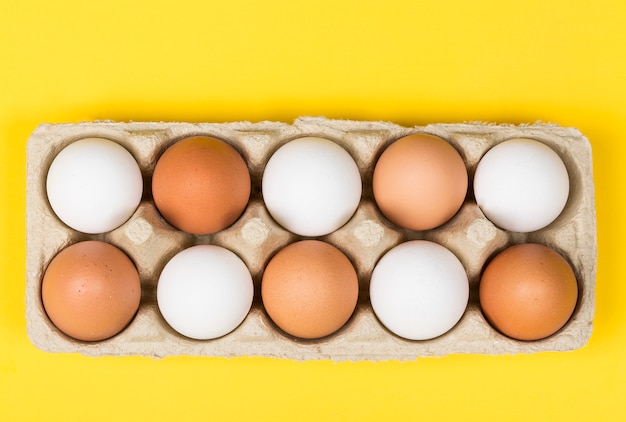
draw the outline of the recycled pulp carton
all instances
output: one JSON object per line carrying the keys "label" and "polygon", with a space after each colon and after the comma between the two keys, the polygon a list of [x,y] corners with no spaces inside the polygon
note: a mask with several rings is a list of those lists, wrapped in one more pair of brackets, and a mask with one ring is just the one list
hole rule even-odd
{"label": "recycled pulp carton", "polygon": [[[27,150],[27,270],[26,297],[27,329],[31,341],[42,350],[52,352],[76,352],[86,355],[139,355],[157,357],[173,355],[222,356],[259,356],[305,360],[412,360],[418,357],[463,353],[506,354],[572,350],[584,346],[591,335],[595,302],[596,234],[591,148],[587,139],[576,129],[547,124],[497,125],[478,123],[446,124],[406,127],[387,122],[332,120],[323,118],[303,117],[290,124],[275,122],[192,123],[92,122],[73,124],[42,124],[29,138]],[[319,136],[335,141],[350,153],[359,167],[363,183],[363,195],[357,211],[347,224],[331,234],[318,238],[336,246],[352,260],[359,278],[360,294],[357,308],[348,323],[334,335],[318,340],[300,340],[289,337],[276,328],[263,309],[260,297],[260,284],[264,268],[272,256],[284,246],[302,238],[280,227],[270,216],[262,200],[261,181],[264,168],[272,153],[284,143],[302,136]],[[252,192],[249,204],[240,219],[227,229],[212,235],[194,235],[174,229],[160,216],[148,192],[130,219],[117,229],[103,234],[89,235],[71,230],[56,217],[48,202],[45,189],[47,170],[55,156],[66,145],[85,137],[108,138],[126,147],[139,163],[147,187],[158,157],[174,141],[190,135],[210,135],[230,143],[243,155],[251,174]],[[557,220],[544,229],[530,233],[513,233],[499,229],[486,218],[476,204],[470,189],[461,210],[443,226],[427,231],[411,231],[396,227],[380,214],[373,199],[371,183],[375,162],[386,146],[398,138],[413,133],[426,133],[436,135],[448,141],[458,150],[465,162],[471,182],[477,163],[489,148],[504,140],[521,137],[539,140],[553,148],[565,162],[570,178],[570,195],[564,210]],[[60,332],[48,318],[41,302],[41,282],[48,263],[59,251],[73,243],[88,239],[107,241],[122,249],[134,262],[141,278],[142,296],[138,312],[128,327],[113,338],[93,343],[74,340]],[[469,303],[464,315],[455,327],[440,337],[422,341],[405,340],[389,332],[374,316],[368,297],[370,275],[378,259],[393,246],[411,239],[427,239],[447,247],[458,257],[466,269],[470,284]],[[525,242],[541,243],[560,252],[572,265],[579,284],[579,300],[571,319],[559,332],[545,339],[531,342],[513,340],[497,332],[482,316],[478,299],[478,285],[485,263],[496,253],[508,246]],[[225,337],[203,341],[186,338],[169,327],[159,312],[156,300],[156,290],[159,274],[168,260],[181,250],[196,244],[216,244],[232,250],[247,264],[255,284],[255,297],[251,311],[239,327]]]}

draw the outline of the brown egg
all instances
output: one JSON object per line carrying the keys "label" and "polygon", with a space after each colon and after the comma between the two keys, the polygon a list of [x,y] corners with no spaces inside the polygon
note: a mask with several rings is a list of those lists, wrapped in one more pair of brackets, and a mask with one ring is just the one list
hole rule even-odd
{"label": "brown egg", "polygon": [[441,138],[425,134],[414,134],[399,139],[386,148],[376,163],[373,176],[373,191],[376,203],[382,213],[393,223],[399,226],[413,230],[428,230],[441,225],[453,217],[463,204],[468,189],[468,175],[463,159],[453,146]]}
{"label": "brown egg", "polygon": [[45,272],[42,283],[42,299],[44,308],[52,323],[64,333],[79,340],[90,341],[104,340],[117,334],[129,324],[139,307],[141,292],[139,275],[133,263],[124,252],[110,244],[98,241],[85,241],[71,245],[60,252],[52,259]]}
{"label": "brown egg", "polygon": [[485,317],[500,332],[515,339],[524,340],[537,340],[550,336],[564,326],[571,316],[576,305],[578,296],[578,287],[576,277],[569,263],[557,252],[545,246],[537,244],[520,244],[509,248],[498,254],[486,267],[481,278],[479,290],[480,303]]}
{"label": "brown egg", "polygon": [[226,228],[236,221],[247,205],[250,196],[251,184],[249,172],[245,162],[236,149],[224,141],[209,136],[195,136],[180,140],[167,149],[158,160],[153,173],[152,192],[155,204],[160,213],[170,224],[179,229],[194,234],[211,234]]}
{"label": "brown egg", "polygon": [[265,269],[261,286],[263,303],[268,314],[275,324],[284,331],[293,336],[306,339],[320,338],[332,334],[343,326],[348,321],[355,309],[359,290],[357,275],[351,262],[342,252],[332,245],[316,240],[305,240],[288,245],[275,255]]}

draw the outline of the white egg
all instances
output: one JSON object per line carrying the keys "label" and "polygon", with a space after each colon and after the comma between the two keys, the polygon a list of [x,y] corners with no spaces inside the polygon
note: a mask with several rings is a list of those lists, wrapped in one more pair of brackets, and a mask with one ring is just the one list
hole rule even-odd
{"label": "white egg", "polygon": [[277,150],[269,160],[263,175],[262,188],[264,201],[271,216],[282,226],[294,233],[304,236],[322,236],[338,229],[348,221],[357,209],[361,197],[362,185],[359,169],[350,154],[335,142],[320,137],[304,137],[289,142]]}
{"label": "white egg", "polygon": [[130,218],[140,203],[143,190],[143,179],[138,164],[129,151],[119,144],[108,139],[96,138],[87,138],[75,142],[64,148],[54,159],[47,174],[46,187],[49,203],[59,219],[73,229],[90,234],[103,233],[117,228]]}
{"label": "white egg", "polygon": [[542,142],[529,139],[511,139],[492,147],[480,160],[474,176],[474,192],[477,204],[489,220],[502,229],[518,232],[532,232],[546,227],[560,215],[566,205],[569,194],[569,176],[565,165],[557,153]]}
{"label": "white egg", "polygon": [[390,250],[379,260],[372,273],[370,285],[370,299],[374,312],[383,325],[398,336],[411,340],[425,340],[437,337],[449,331],[460,319],[464,313],[469,299],[469,283],[464,267],[453,253],[441,245],[426,240],[415,240],[400,244]]}
{"label": "white egg", "polygon": [[193,339],[206,340],[221,337],[231,332],[241,324],[249,312],[252,304],[254,292],[253,282],[249,271],[244,262],[232,251],[216,245],[197,245],[184,250],[175,255],[165,266],[159,278],[157,288],[157,303],[164,320],[177,332]]}

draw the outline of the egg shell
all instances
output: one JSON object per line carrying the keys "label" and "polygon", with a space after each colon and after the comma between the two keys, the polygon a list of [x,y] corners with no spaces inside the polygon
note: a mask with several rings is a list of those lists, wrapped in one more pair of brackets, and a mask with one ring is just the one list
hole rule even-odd
{"label": "egg shell", "polygon": [[226,142],[209,136],[193,136],[175,141],[159,158],[153,171],[152,182],[152,193],[156,207],[168,222],[178,229],[195,234],[210,234],[225,229],[237,220],[247,205],[250,194],[251,185],[250,176],[245,162],[237,150]]}
{"label": "egg shell", "polygon": [[536,140],[516,138],[507,140],[492,147],[479,161],[474,178],[474,191],[477,203],[486,216],[496,225],[506,230],[521,232],[531,232],[544,228],[555,220],[564,209],[569,195],[569,177],[566,166],[556,152],[545,144]]}
{"label": "egg shell", "polygon": [[76,141],[66,146],[56,155],[48,171],[46,181],[46,191],[49,202],[55,213],[64,223],[76,230],[91,234],[103,233],[115,229],[128,220],[137,208],[142,197],[143,183],[141,171],[133,156],[120,144],[108,139],[88,137]]}
{"label": "egg shell", "polygon": [[[291,124],[276,122],[185,123],[97,122],[41,125],[29,138],[27,154],[27,239],[26,324],[30,340],[42,350],[90,355],[137,355],[159,357],[175,355],[222,356],[262,356],[302,360],[316,359],[341,360],[412,360],[420,356],[439,356],[455,353],[508,354],[571,350],[584,346],[592,332],[595,301],[596,239],[593,176],[590,143],[577,129],[550,125],[436,124],[408,127],[386,122],[334,120],[304,116]],[[341,229],[316,239],[338,247],[352,262],[357,273],[360,293],[354,313],[345,327],[334,334],[318,340],[297,341],[278,331],[264,310],[259,295],[263,271],[272,256],[285,246],[302,239],[277,224],[265,208],[261,193],[261,178],[266,164],[274,151],[291,140],[305,136],[317,136],[332,140],[345,149],[358,165],[363,185],[362,197],[355,213]],[[68,228],[55,216],[45,198],[45,173],[56,153],[74,140],[89,136],[105,137],[121,144],[132,153],[148,181],[159,155],[176,140],[199,134],[227,140],[244,156],[251,176],[252,188],[248,205],[239,219],[226,229],[210,235],[196,235],[173,228],[158,214],[148,190],[130,220],[115,230],[99,235],[86,235]],[[373,165],[385,148],[399,138],[416,133],[425,133],[445,139],[462,155],[471,182],[478,162],[490,147],[508,139],[525,138],[538,140],[549,146],[563,159],[570,177],[570,194],[564,210],[549,227],[529,234],[503,231],[488,220],[477,206],[471,191],[458,212],[446,223],[432,230],[416,231],[399,228],[382,216],[373,199],[372,185]],[[41,283],[43,272],[54,255],[76,241],[96,238],[120,246],[137,266],[142,284],[142,299],[136,316],[124,331],[108,340],[87,345],[60,334],[47,317],[41,304]],[[457,325],[444,335],[427,341],[404,340],[386,330],[373,313],[368,294],[371,271],[384,253],[402,242],[422,239],[436,242],[452,251],[466,268],[470,286],[468,307]],[[511,245],[528,242],[540,243],[559,251],[571,264],[579,282],[579,300],[571,318],[564,328],[548,338],[531,342],[515,340],[500,333],[485,320],[479,305],[478,286],[484,264],[497,252]],[[232,250],[245,262],[255,283],[255,296],[249,315],[233,332],[214,340],[202,341],[186,338],[170,328],[159,313],[156,301],[156,286],[159,275],[168,260],[181,250],[197,244],[219,245]]]}
{"label": "egg shell", "polygon": [[301,137],[282,145],[270,158],[263,173],[262,192],[264,202],[273,218],[286,229],[303,236],[320,236],[328,234],[340,228],[351,218],[358,206],[361,198],[362,184],[358,167],[348,152],[332,140],[316,137]]}
{"label": "egg shell", "polygon": [[254,291],[252,279],[246,266],[234,253],[225,248],[214,245],[196,245],[181,251],[168,261],[160,275],[157,287],[157,302],[160,312],[169,325],[181,334],[194,339],[203,340],[213,339],[226,335],[236,328],[246,317],[251,307]]}
{"label": "egg shell", "polygon": [[42,303],[48,316],[56,327],[66,334],[76,339],[86,341],[100,341],[111,337],[122,331],[129,323],[138,310],[141,294],[141,287],[138,273],[133,263],[121,250],[108,243],[93,240],[76,243],[64,249],[54,257],[48,266],[42,280]]}
{"label": "egg shell", "polygon": [[439,244],[424,240],[414,240],[399,244],[386,253],[376,265],[373,271],[370,284],[370,300],[375,314],[391,332],[409,340],[428,340],[444,334],[454,327],[464,313],[469,299],[469,284],[464,267],[453,253]]}
{"label": "egg shell", "polygon": [[353,313],[357,303],[359,288],[356,272],[350,260],[337,248],[327,243],[315,240],[303,240],[289,245],[279,251],[271,260],[264,271],[261,289],[263,305],[270,317],[280,328],[289,334],[299,338],[314,339],[328,336],[343,327]]}
{"label": "egg shell", "polygon": [[488,321],[501,332],[513,338],[521,340],[537,340],[550,336],[563,327],[571,316],[577,303],[578,287],[576,277],[569,263],[557,252],[543,245],[530,243],[526,243],[512,246],[497,254],[487,265],[481,277],[479,292],[481,307]]}
{"label": "egg shell", "polygon": [[468,176],[463,159],[451,144],[441,138],[425,134],[411,134],[395,141],[385,149],[375,165],[372,184],[375,201],[382,213],[395,224],[413,230],[427,230],[440,226],[452,218],[460,208],[466,196],[468,184]]}

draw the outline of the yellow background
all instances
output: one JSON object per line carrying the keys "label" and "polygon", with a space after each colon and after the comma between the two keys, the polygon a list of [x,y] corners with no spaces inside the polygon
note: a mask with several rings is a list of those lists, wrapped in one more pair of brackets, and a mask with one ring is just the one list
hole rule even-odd
{"label": "yellow background", "polygon": [[[0,170],[2,174],[0,234],[0,421],[230,420],[626,420],[626,282],[623,271],[626,206],[626,3],[620,0],[560,1],[337,1],[154,1],[111,0],[105,2],[75,1],[3,1],[0,10]],[[302,362],[257,358],[170,357],[160,360],[138,357],[89,358],[74,354],[52,354],[39,351],[27,339],[25,325],[25,141],[40,122],[73,122],[96,119],[189,121],[278,120],[289,122],[301,115],[322,115],[334,118],[387,120],[406,125],[474,120],[511,123],[542,121],[577,127],[589,138],[593,148],[599,246],[595,327],[589,345],[573,352],[510,356],[455,355],[442,358],[421,358],[412,362],[358,363]]]}

